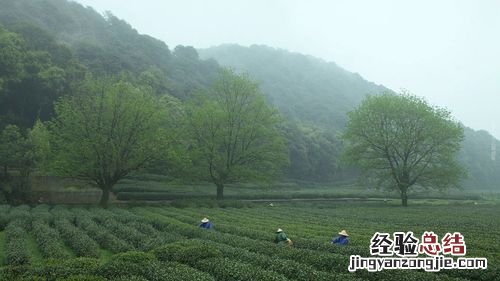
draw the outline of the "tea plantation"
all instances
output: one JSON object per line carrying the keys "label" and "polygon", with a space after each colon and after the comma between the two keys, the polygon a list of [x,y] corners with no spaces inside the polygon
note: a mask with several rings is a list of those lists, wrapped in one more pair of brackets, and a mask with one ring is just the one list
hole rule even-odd
{"label": "tea plantation", "polygon": [[[500,206],[493,204],[430,205],[412,206],[405,208],[379,203],[276,203],[273,207],[262,204],[241,207],[216,208],[205,206],[180,208],[170,207],[138,207],[101,209],[92,207],[0,206],[0,257],[3,262],[0,275],[0,280],[174,280],[401,280],[500,280],[500,219]],[[443,270],[437,273],[409,270],[385,270],[375,273],[359,270],[354,273],[348,273],[349,256],[353,254],[368,258],[370,239],[375,232],[413,231],[418,238],[428,229],[441,236],[448,232],[460,232],[464,235],[467,248],[467,257],[484,257],[488,259],[488,270]],[[283,229],[294,242],[294,248],[276,246],[273,242],[274,232],[278,227]],[[332,245],[327,242],[343,228],[349,232],[350,244],[344,248]],[[202,217],[209,217],[215,225],[215,230],[203,230],[196,227]]]}

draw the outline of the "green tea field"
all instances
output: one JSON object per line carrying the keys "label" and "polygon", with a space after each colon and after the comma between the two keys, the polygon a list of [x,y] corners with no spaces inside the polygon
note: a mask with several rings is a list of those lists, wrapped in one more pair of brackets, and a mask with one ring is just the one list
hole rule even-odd
{"label": "green tea field", "polygon": [[[0,257],[3,263],[0,280],[231,280],[500,280],[500,225],[498,204],[458,204],[414,205],[407,208],[381,203],[345,203],[276,203],[272,207],[266,203],[235,207],[217,208],[202,206],[181,208],[169,207],[138,207],[101,209],[92,207],[51,207],[47,205],[10,207],[0,206]],[[467,246],[467,257],[484,257],[488,259],[488,270],[443,270],[437,273],[409,270],[384,270],[375,274],[361,269],[352,274],[347,270],[350,255],[370,256],[370,238],[377,232],[413,231],[419,237],[425,231],[432,231],[441,236],[448,232],[462,232]],[[276,228],[282,228],[294,242],[293,248],[277,246],[273,242]],[[350,244],[344,247],[331,245],[328,241],[343,228],[349,232]],[[214,224],[214,230],[199,229],[197,225],[202,217],[209,217]]]}

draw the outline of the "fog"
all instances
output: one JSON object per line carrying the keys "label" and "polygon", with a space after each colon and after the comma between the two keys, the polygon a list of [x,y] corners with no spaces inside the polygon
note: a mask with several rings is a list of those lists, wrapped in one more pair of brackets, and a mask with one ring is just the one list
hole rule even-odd
{"label": "fog", "polygon": [[236,43],[241,45],[262,44],[307,54],[335,62],[349,71],[357,72],[367,79],[395,90],[406,89],[417,95],[424,96],[433,104],[446,107],[464,124],[475,129],[486,129],[500,139],[500,65],[500,1],[493,0],[471,1],[326,1],[270,1],[262,0],[242,1],[220,0],[205,1],[115,0],[77,0],[100,12],[109,11],[128,22],[141,33],[147,34],[164,41],[171,47],[180,44],[203,48],[226,43]]}

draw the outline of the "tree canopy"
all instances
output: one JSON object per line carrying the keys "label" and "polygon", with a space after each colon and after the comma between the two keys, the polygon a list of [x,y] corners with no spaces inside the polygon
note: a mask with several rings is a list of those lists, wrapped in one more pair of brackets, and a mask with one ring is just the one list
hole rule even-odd
{"label": "tree canopy", "polygon": [[224,187],[226,183],[250,180],[256,181],[271,178],[280,173],[283,166],[287,161],[287,154],[285,140],[280,131],[279,126],[281,120],[277,110],[267,105],[255,82],[244,75],[239,75],[230,70],[224,70],[206,95],[201,96],[194,100],[188,108],[188,127],[189,137],[192,141],[191,153],[194,165],[202,169],[202,175],[212,181],[217,187],[217,198],[222,200]]}
{"label": "tree canopy", "polygon": [[58,174],[89,180],[103,191],[100,204],[105,207],[112,187],[131,172],[144,167],[166,153],[169,141],[167,128],[168,119],[168,108],[166,104],[146,90],[123,81],[116,82],[89,80],[79,88],[77,95],[61,98],[55,105],[56,116],[50,125],[53,144],[51,148],[54,154],[53,167]]}
{"label": "tree canopy", "polygon": [[348,113],[349,120],[343,137],[346,142],[345,150],[343,155],[346,161],[361,168],[365,174],[365,178],[372,179],[376,187],[385,186],[397,190],[401,193],[402,205],[407,207],[407,192],[409,188],[415,185],[432,188],[445,188],[457,186],[464,174],[464,169],[456,160],[457,153],[460,149],[464,134],[462,126],[452,118],[447,110],[429,105],[425,100],[416,96],[406,93],[398,95],[388,93],[377,96],[368,96],[357,109]]}

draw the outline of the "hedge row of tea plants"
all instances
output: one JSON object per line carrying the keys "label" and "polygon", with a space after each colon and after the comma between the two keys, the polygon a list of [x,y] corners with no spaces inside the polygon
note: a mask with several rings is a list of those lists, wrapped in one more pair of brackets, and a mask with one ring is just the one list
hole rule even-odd
{"label": "hedge row of tea plants", "polygon": [[332,272],[347,271],[348,259],[346,261],[345,257],[337,254],[324,252],[317,252],[305,249],[292,249],[280,247],[271,242],[257,240],[241,236],[233,235],[228,233],[212,232],[200,230],[193,226],[162,214],[154,213],[147,210],[142,210],[146,216],[153,217],[159,222],[165,223],[178,232],[188,237],[206,239],[245,249],[251,252],[259,253],[271,256],[276,256],[285,259],[296,260],[302,263],[311,265],[317,269]]}
{"label": "hedge row of tea plants", "polygon": [[316,280],[320,281],[325,280],[336,280],[331,273],[316,270],[311,266],[291,260],[282,259],[282,258],[255,253],[237,247],[233,247],[228,245],[211,241],[195,239],[190,239],[156,249],[154,252],[158,259],[166,261],[172,260],[189,264],[195,261],[210,257],[219,257],[223,256],[230,259],[253,265],[253,266],[279,273],[290,279],[303,280]]}
{"label": "hedge row of tea plants", "polygon": [[[233,231],[232,227],[223,228],[225,232],[219,232],[220,223],[216,224],[216,231],[206,231],[197,229],[195,225],[196,220],[188,215],[177,213],[179,209],[169,209],[157,210],[153,208],[136,208],[135,212],[155,221],[163,223],[165,228],[181,233],[190,238],[189,243],[201,239],[206,243],[215,243],[215,248],[231,259],[245,263],[249,263],[257,267],[271,270],[282,274],[287,277],[302,276],[302,280],[309,280],[304,276],[308,269],[323,273],[318,276],[317,280],[350,280],[362,279],[373,280],[422,280],[426,279],[461,280],[459,276],[450,276],[444,273],[436,274],[414,271],[398,271],[388,270],[375,274],[362,271],[352,274],[347,272],[347,268],[350,254],[356,253],[360,246],[340,248],[316,241],[310,242],[306,239],[298,243],[303,243],[303,248],[293,249],[278,247],[258,236],[259,232],[242,226],[238,231]],[[279,265],[273,268],[264,266],[269,259],[281,260],[285,264],[293,264],[295,268],[300,268],[297,272],[281,270]],[[258,263],[259,257],[268,257],[261,259],[265,262]],[[485,277],[476,280],[493,280]],[[234,248],[228,250],[227,246]],[[236,235],[231,232],[236,232]]]}
{"label": "hedge row of tea plants", "polygon": [[70,257],[69,252],[65,251],[64,246],[60,237],[58,231],[50,227],[46,222],[42,220],[37,219],[32,221],[32,233],[37,243],[38,248],[44,258],[51,258],[62,259]]}
{"label": "hedge row of tea plants", "polygon": [[123,240],[117,237],[111,233],[105,228],[97,224],[88,214],[88,212],[82,209],[77,209],[72,211],[76,214],[75,222],[78,227],[83,230],[104,249],[107,249],[114,253],[118,253],[127,251],[132,250],[132,246]]}
{"label": "hedge row of tea plants", "polygon": [[6,264],[11,265],[22,265],[30,263],[30,258],[27,246],[27,242],[28,238],[26,230],[24,227],[24,221],[11,221],[5,229],[5,250]]}
{"label": "hedge row of tea plants", "polygon": [[91,258],[77,258],[62,260],[58,260],[48,259],[45,263],[32,266],[11,266],[2,268],[0,272],[0,280],[20,280],[27,281],[42,280],[47,281],[72,280],[77,281],[87,280],[98,281],[115,280],[132,281],[173,281],[182,280],[205,281],[215,281],[215,279],[209,274],[179,263],[168,262],[166,263],[158,261],[153,255],[142,252],[127,252],[114,255],[108,262],[102,263],[97,259]]}
{"label": "hedge row of tea plants", "polygon": [[[419,271],[388,270],[372,274],[363,269],[351,274],[346,271],[351,253],[367,256],[370,232],[377,227],[388,231],[422,220],[422,214],[405,216],[405,221],[396,221],[390,228],[382,224],[388,221],[385,217],[378,221],[369,216],[360,218],[360,210],[348,214],[357,220],[349,229],[355,233],[352,243],[347,247],[337,247],[328,243],[332,224],[339,225],[348,221],[339,214],[340,219],[334,218],[338,211],[334,209],[297,208],[293,207],[273,208],[267,207],[244,209],[203,208],[137,207],[128,209],[70,208],[59,206],[52,208],[42,205],[31,209],[26,206],[7,208],[5,213],[0,213],[0,225],[5,225],[5,256],[7,261],[10,252],[24,253],[25,261],[21,258],[2,268],[0,280],[130,280],[134,281],[155,280],[343,280],[447,280],[451,281],[468,280],[499,280],[500,274],[495,263],[495,243],[491,244],[499,236],[498,223],[492,222],[477,223],[470,216],[465,219],[471,229],[463,233],[484,232],[470,243],[474,250],[477,246],[489,255],[489,269],[464,271],[452,270],[433,274]],[[273,242],[275,228],[283,226],[296,244],[293,248],[276,246]],[[200,229],[196,226],[205,215],[215,222],[215,229],[211,231]],[[32,264],[39,259],[30,255],[37,252],[31,248],[31,236],[35,239],[39,251],[44,257],[43,262]],[[102,260],[96,258],[101,253],[99,246],[115,254]],[[89,256],[94,258],[66,258],[72,253],[64,247],[64,242],[78,256]],[[458,228],[456,224],[447,222],[433,230]],[[58,259],[51,259],[59,250],[65,253]],[[293,222],[286,222],[286,217],[292,215],[297,216]],[[391,217],[389,212],[384,209],[378,213]],[[48,252],[52,247],[56,252],[51,256]],[[9,250],[9,244],[12,249],[22,249],[18,251]],[[368,231],[360,231],[366,225]],[[489,229],[481,229],[487,225]]]}
{"label": "hedge row of tea plants", "polygon": [[99,247],[97,243],[92,239],[83,231],[75,226],[67,219],[58,219],[54,221],[55,228],[59,231],[62,238],[65,242],[74,252],[78,257],[99,257]]}
{"label": "hedge row of tea plants", "polygon": [[210,273],[213,276],[218,280],[231,280],[252,281],[256,280],[269,281],[284,281],[288,280],[286,277],[273,271],[265,270],[247,263],[240,262],[226,258],[211,258],[198,261],[195,266],[202,271]]}

